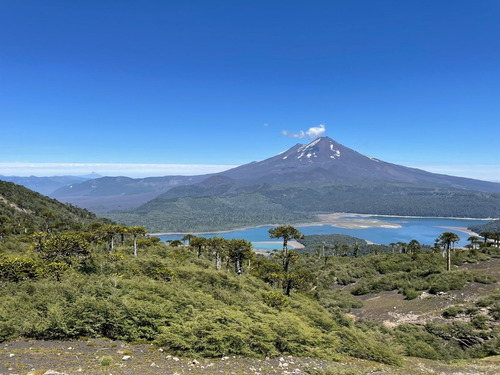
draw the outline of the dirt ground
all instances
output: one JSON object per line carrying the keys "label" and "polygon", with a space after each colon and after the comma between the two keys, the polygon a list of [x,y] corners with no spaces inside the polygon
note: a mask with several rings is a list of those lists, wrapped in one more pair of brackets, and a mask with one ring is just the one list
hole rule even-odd
{"label": "dirt ground", "polygon": [[138,374],[142,375],[157,374],[179,375],[184,374],[204,374],[208,375],[221,374],[239,375],[244,374],[260,375],[275,374],[321,374],[323,370],[329,370],[328,374],[352,375],[369,374],[455,374],[470,375],[474,374],[495,375],[500,374],[500,358],[497,357],[479,361],[459,362],[453,364],[409,358],[403,367],[392,367],[373,362],[347,358],[339,363],[307,358],[285,357],[261,359],[230,357],[207,359],[182,358],[167,353],[161,349],[148,344],[135,344],[97,339],[79,341],[52,341],[18,340],[1,344],[0,355],[0,375],[22,374],[39,375],[78,374]]}

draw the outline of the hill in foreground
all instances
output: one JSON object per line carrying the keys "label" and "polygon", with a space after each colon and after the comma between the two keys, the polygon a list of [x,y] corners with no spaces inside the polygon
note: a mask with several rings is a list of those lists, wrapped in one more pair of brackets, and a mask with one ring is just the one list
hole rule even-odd
{"label": "hill in foreground", "polygon": [[57,227],[60,229],[74,227],[82,227],[94,222],[108,222],[110,221],[98,217],[92,212],[68,204],[64,204],[56,200],[33,191],[23,186],[0,180],[0,216],[2,219],[0,223],[0,227],[9,232],[18,233],[22,232],[26,233],[38,230],[46,231],[50,227]]}
{"label": "hill in foreground", "polygon": [[[277,252],[271,257],[255,256],[245,240],[235,240],[191,238],[190,246],[169,247],[155,239],[141,239],[137,255],[132,251],[132,231],[110,248],[113,238],[109,232],[90,231],[64,232],[36,239],[17,234],[0,241],[0,341],[18,338],[72,340],[84,338],[105,338],[130,342],[153,342],[171,355],[212,358],[235,356],[259,358],[286,356],[308,357],[339,361],[354,357],[401,367],[405,356],[442,360],[482,358],[499,354],[500,297],[497,278],[478,269],[464,268],[466,264],[489,264],[500,256],[498,247],[485,247],[468,251],[454,251],[452,257],[453,269],[447,272],[441,254],[417,248],[405,253],[375,254],[354,258],[342,254],[322,253],[301,256],[293,252]],[[453,291],[459,291],[473,283],[490,286],[489,293],[458,307],[452,298],[433,319],[416,324],[408,323],[386,326],[375,321],[354,320],[346,314],[362,306],[361,296],[379,294],[382,302],[385,292],[399,293],[401,301],[411,301],[426,293],[436,300]]]}

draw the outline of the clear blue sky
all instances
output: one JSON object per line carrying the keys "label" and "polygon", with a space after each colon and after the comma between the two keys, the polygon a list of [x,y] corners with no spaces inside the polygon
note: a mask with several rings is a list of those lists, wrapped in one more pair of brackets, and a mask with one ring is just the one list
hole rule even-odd
{"label": "clear blue sky", "polygon": [[[197,171],[189,165],[237,165],[267,158],[296,144],[311,141],[304,133],[323,124],[327,136],[362,153],[387,161],[446,173],[500,181],[500,1],[423,0],[295,1],[291,0],[129,1],[54,1],[0,0],[0,174],[36,174],[26,163],[37,163],[39,174],[60,174],[59,163],[93,163],[95,168],[74,167],[75,174],[97,170],[103,163],[119,174],[139,175],[140,170],[153,174],[155,166],[121,169],[119,164],[182,164],[181,172]],[[307,137],[301,140],[290,136],[303,133]]]}

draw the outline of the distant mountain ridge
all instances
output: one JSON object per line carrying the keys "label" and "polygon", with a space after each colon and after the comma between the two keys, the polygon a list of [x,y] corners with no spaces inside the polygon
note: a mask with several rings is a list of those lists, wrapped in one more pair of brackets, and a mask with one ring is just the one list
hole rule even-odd
{"label": "distant mountain ridge", "polygon": [[71,203],[98,213],[106,212],[112,210],[120,210],[138,206],[151,200],[174,187],[195,184],[204,180],[211,175],[201,175],[199,176],[176,176],[152,177],[136,179],[122,176],[116,177],[104,177],[83,182],[84,183],[75,183],[61,188],[53,192],[50,196],[64,202]]}
{"label": "distant mountain ridge", "polygon": [[44,195],[49,195],[58,189],[71,184],[75,184],[84,182],[88,180],[103,177],[95,173],[83,176],[72,176],[68,175],[62,176],[38,177],[39,176],[6,176],[0,175],[0,180],[14,183],[20,185]]}
{"label": "distant mountain ridge", "polygon": [[[204,176],[195,176],[188,180],[166,186],[159,183],[155,191],[156,197],[135,208],[131,204],[127,210],[104,214],[108,218],[128,224],[141,224],[157,232],[178,231],[207,231],[253,225],[288,222],[295,223],[314,220],[314,214],[333,212],[349,212],[396,215],[474,217],[500,217],[500,184],[484,181],[432,173],[418,169],[401,166],[363,155],[336,142],[330,138],[323,136],[306,145],[298,144],[280,154],[259,162],[254,162],[216,174]],[[132,186],[137,189],[142,180],[131,180]],[[118,180],[110,180],[110,190],[113,185]]]}

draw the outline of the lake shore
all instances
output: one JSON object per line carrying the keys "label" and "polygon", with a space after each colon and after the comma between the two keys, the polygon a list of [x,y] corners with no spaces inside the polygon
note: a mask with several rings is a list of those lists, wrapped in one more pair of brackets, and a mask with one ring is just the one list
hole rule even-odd
{"label": "lake shore", "polygon": [[440,226],[440,228],[452,230],[450,231],[457,231],[465,233],[470,236],[482,237],[477,233],[472,231],[467,228],[463,227],[445,226]]}
{"label": "lake shore", "polygon": [[[299,227],[325,225],[331,225],[347,229],[360,229],[374,227],[400,228],[400,226],[375,219],[371,220],[366,219],[354,220],[351,218],[364,218],[376,216],[371,214],[343,213],[332,213],[330,214],[318,214],[317,216],[318,220],[313,222],[301,223],[296,223],[292,226]],[[270,226],[278,226],[284,224],[261,224],[263,225],[258,225],[242,227],[231,229],[216,231],[186,232],[168,232],[148,233],[153,236],[176,235],[184,235],[190,233],[195,235],[216,234],[226,233]]]}
{"label": "lake shore", "polygon": [[[294,223],[293,226],[298,227],[330,225],[341,228],[348,229],[384,228],[401,228],[401,225],[387,222],[383,220],[384,217],[389,218],[427,219],[442,219],[465,220],[471,220],[492,221],[498,218],[467,218],[445,217],[413,216],[391,215],[366,214],[354,213],[331,213],[329,214],[317,214],[317,221],[304,223]],[[172,232],[148,233],[153,236],[176,235],[184,235],[189,233],[195,235],[218,234],[240,231],[269,226],[278,226],[284,224],[264,224],[260,225],[249,226],[217,231],[185,232]],[[463,229],[453,229],[464,232],[468,229],[459,227]],[[469,231],[471,235],[478,235]]]}

